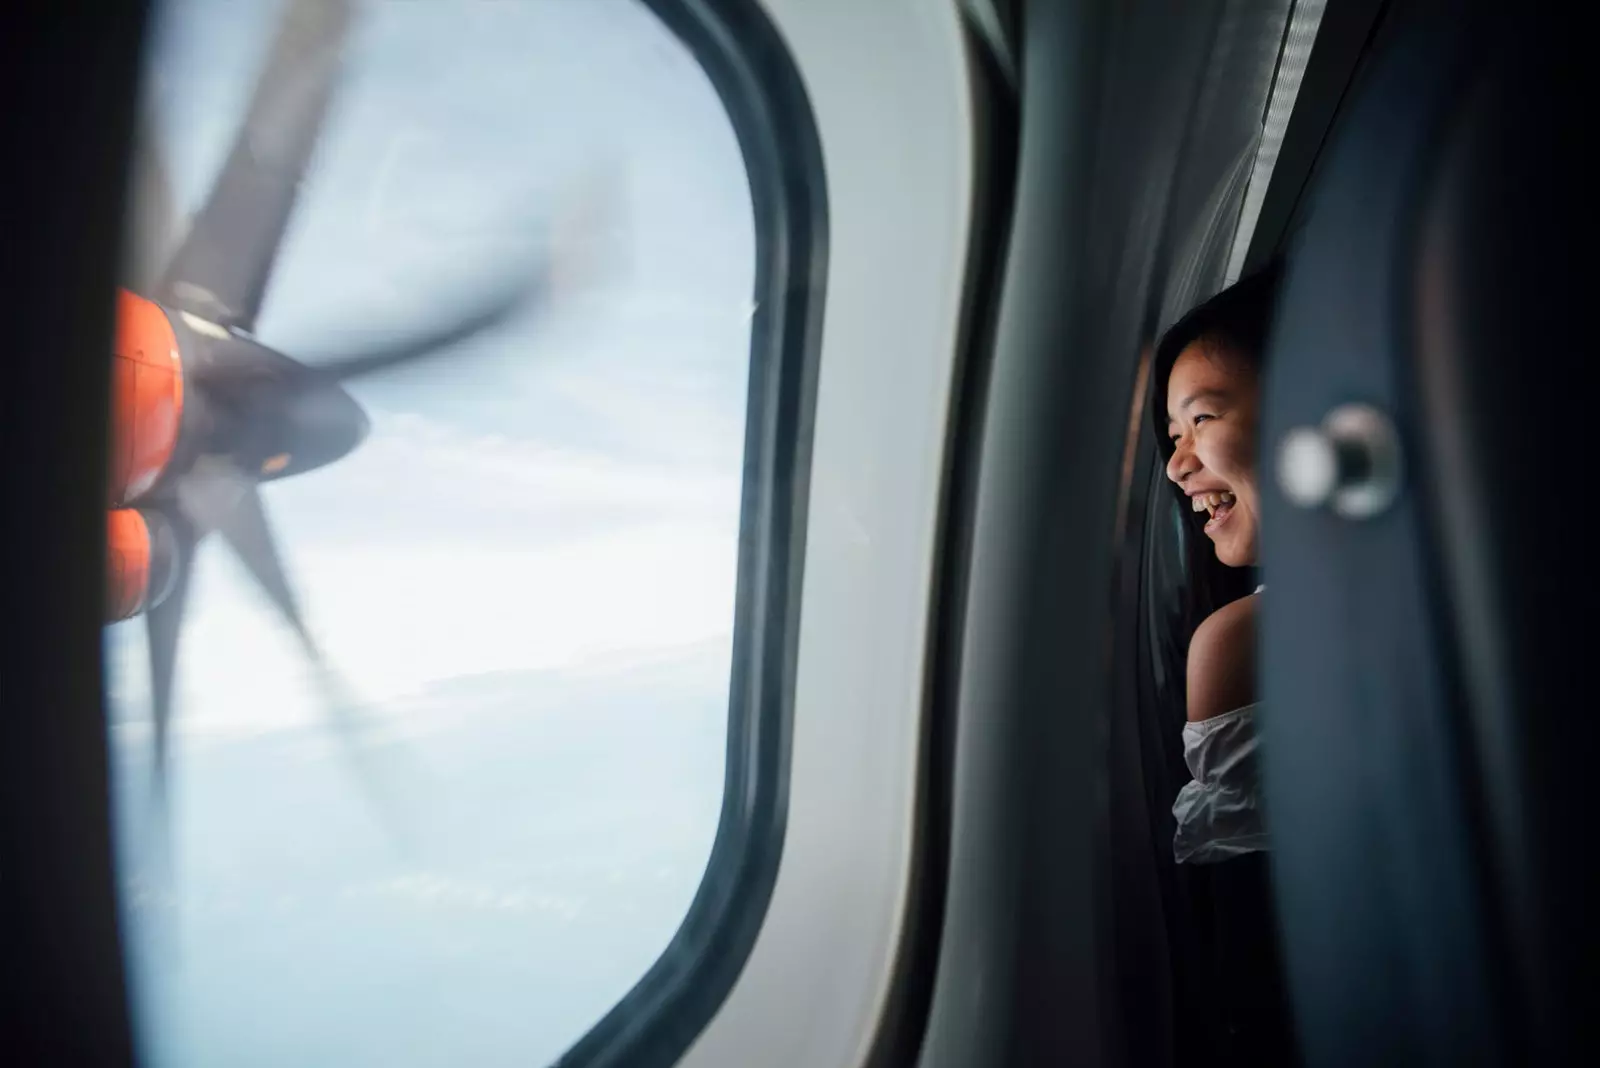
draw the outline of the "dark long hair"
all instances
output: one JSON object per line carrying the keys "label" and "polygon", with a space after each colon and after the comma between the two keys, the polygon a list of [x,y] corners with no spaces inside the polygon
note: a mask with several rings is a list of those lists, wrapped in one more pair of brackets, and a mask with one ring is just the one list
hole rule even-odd
{"label": "dark long hair", "polygon": [[[1193,343],[1203,342],[1227,353],[1260,377],[1266,366],[1268,338],[1283,273],[1283,262],[1276,258],[1189,311],[1160,338],[1153,357],[1149,411],[1163,468],[1171,460],[1176,448],[1168,433],[1166,398],[1168,380],[1179,355]],[[1217,560],[1213,546],[1203,532],[1203,520],[1191,510],[1181,488],[1169,481],[1167,486],[1181,518],[1186,574],[1182,646],[1202,620],[1217,608],[1249,592],[1257,583],[1256,567],[1231,568]]]}

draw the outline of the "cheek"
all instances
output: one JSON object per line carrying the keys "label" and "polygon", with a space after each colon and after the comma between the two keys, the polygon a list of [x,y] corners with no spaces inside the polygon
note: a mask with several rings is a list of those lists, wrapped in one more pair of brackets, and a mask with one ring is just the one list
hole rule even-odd
{"label": "cheek", "polygon": [[1215,426],[1202,442],[1197,442],[1196,452],[1202,464],[1215,475],[1233,485],[1236,491],[1247,485],[1253,487],[1255,471],[1254,443],[1253,436],[1234,425],[1225,424]]}

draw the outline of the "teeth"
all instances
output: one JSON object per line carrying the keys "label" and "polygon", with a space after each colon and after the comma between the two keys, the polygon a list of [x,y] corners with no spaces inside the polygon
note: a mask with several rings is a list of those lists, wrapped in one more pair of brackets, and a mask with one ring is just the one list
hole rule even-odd
{"label": "teeth", "polygon": [[1222,506],[1235,503],[1235,494],[1229,491],[1199,494],[1191,498],[1191,508],[1196,513],[1204,511],[1213,513]]}

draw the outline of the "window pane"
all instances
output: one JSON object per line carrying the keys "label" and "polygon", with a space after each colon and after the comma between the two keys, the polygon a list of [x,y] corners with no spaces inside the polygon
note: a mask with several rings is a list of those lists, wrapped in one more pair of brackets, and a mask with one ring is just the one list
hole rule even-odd
{"label": "window pane", "polygon": [[[555,249],[565,256],[551,298],[429,360],[349,382],[371,430],[348,455],[260,490],[284,566],[331,676],[319,674],[236,554],[214,533],[196,549],[174,686],[166,818],[156,804],[147,615],[108,627],[111,736],[122,901],[139,1039],[148,1062],[162,1065],[548,1063],[592,1025],[646,972],[681,922],[707,863],[722,798],[754,258],[751,201],[738,145],[720,101],[692,56],[642,5],[624,0],[388,2],[361,5],[345,51],[345,66],[256,324],[259,341],[308,365],[438,325]],[[158,14],[146,96],[178,211],[195,213],[217,177],[286,4],[272,0],[168,0]],[[167,475],[140,505],[184,513]],[[238,465],[238,455],[212,443],[213,460]]]}

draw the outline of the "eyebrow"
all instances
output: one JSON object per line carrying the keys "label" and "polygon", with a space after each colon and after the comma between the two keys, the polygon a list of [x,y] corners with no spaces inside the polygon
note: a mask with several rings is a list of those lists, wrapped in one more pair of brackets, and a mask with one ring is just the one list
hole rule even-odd
{"label": "eyebrow", "polygon": [[1182,400],[1178,406],[1179,410],[1186,409],[1196,401],[1203,398],[1216,399],[1222,399],[1226,397],[1226,392],[1216,388],[1206,388],[1195,391]]}

